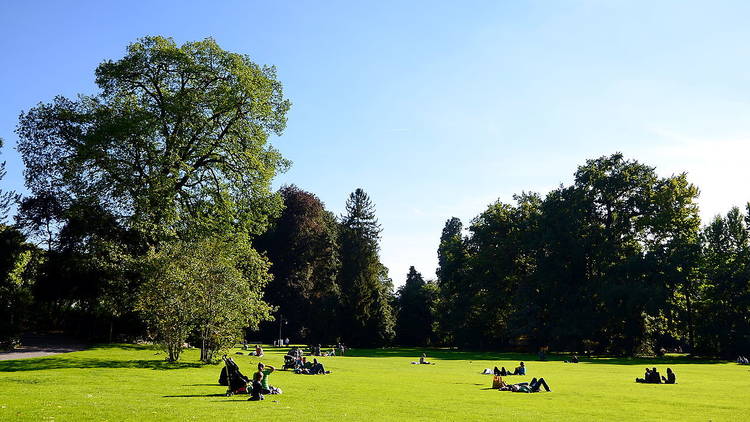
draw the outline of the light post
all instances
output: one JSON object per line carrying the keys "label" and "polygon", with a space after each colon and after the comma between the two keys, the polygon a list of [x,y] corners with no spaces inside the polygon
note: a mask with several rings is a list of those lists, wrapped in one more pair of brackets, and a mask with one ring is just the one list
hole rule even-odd
{"label": "light post", "polygon": [[279,331],[278,344],[279,346],[283,346],[282,333],[282,325],[286,325],[288,321],[284,319],[283,315],[280,315],[279,320]]}

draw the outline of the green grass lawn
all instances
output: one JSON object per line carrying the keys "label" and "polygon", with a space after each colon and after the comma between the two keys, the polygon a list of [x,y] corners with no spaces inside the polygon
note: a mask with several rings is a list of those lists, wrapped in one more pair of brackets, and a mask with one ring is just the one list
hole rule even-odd
{"label": "green grass lawn", "polygon": [[[345,357],[321,358],[331,375],[305,376],[279,370],[270,377],[271,384],[283,388],[284,395],[268,396],[261,402],[246,401],[247,396],[225,397],[226,388],[216,384],[222,365],[198,365],[198,350],[188,350],[177,365],[164,362],[164,354],[150,347],[125,345],[106,345],[79,352],[34,359],[0,361],[0,420],[69,421],[92,420],[120,421],[124,420],[299,421],[451,420],[564,421],[623,420],[738,421],[750,419],[750,367],[715,361],[693,361],[676,357],[660,359],[595,359],[577,364],[565,364],[560,361],[537,362],[527,355],[428,350],[428,357],[436,365],[410,365],[422,351],[414,349],[355,350]],[[503,392],[489,389],[492,376],[479,374],[483,368],[496,366],[515,367],[520,359],[527,362],[528,376],[506,377],[509,381],[518,382],[541,376],[547,380],[553,391],[530,394]],[[668,365],[677,373],[678,385],[637,385],[633,378],[643,375],[645,366],[657,366],[663,374]],[[281,367],[286,349],[267,348],[263,362]],[[245,374],[250,375],[259,358],[233,355]]]}

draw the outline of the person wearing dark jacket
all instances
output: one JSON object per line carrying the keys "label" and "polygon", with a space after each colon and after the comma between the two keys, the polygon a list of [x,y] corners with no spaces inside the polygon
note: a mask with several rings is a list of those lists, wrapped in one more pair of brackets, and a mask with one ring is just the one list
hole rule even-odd
{"label": "person wearing dark jacket", "polygon": [[661,378],[665,384],[675,384],[676,382],[676,377],[674,373],[671,369],[672,368],[667,368],[667,376],[666,378],[662,376]]}
{"label": "person wearing dark jacket", "polygon": [[651,376],[651,372],[649,368],[646,368],[644,378],[636,378],[636,382],[639,383],[650,383],[652,378]]}
{"label": "person wearing dark jacket", "polygon": [[650,383],[661,384],[661,378],[660,374],[655,367],[653,367],[651,373],[651,380],[649,381]]}

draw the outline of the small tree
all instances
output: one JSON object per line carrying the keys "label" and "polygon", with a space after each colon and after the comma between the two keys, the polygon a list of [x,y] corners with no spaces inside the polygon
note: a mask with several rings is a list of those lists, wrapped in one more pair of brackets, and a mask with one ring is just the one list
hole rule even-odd
{"label": "small tree", "polygon": [[201,360],[208,363],[213,360],[217,352],[228,349],[241,337],[242,331],[245,327],[257,328],[259,322],[270,317],[272,308],[262,300],[262,289],[269,282],[268,262],[244,241],[230,243],[215,239],[206,239],[193,242],[170,242],[160,250],[148,254],[148,277],[141,289],[136,309],[140,311],[168,354],[170,362],[178,360],[183,345],[190,333],[196,330],[201,343]]}
{"label": "small tree", "polygon": [[241,339],[244,328],[257,329],[260,321],[271,318],[272,307],[262,300],[262,289],[270,280],[268,261],[263,258],[252,248],[215,240],[199,241],[193,253],[199,254],[190,262],[195,296],[195,318],[201,343],[201,360],[207,363],[213,361],[217,352],[228,349]]}
{"label": "small tree", "polygon": [[173,362],[178,360],[184,344],[194,325],[194,318],[193,313],[194,305],[190,269],[186,264],[189,260],[184,254],[183,245],[175,244],[170,244],[159,251],[150,251],[146,258],[147,263],[146,280],[141,287],[135,309],[142,314],[150,329],[155,332],[159,343],[168,354],[168,360]]}

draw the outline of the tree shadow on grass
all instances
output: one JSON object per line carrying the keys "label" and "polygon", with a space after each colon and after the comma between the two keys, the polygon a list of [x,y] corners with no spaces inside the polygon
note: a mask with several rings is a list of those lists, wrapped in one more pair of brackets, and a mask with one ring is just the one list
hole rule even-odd
{"label": "tree shadow on grass", "polygon": [[[531,364],[540,362],[536,354],[509,352],[473,351],[442,348],[386,348],[384,349],[352,349],[348,351],[345,357],[367,358],[405,358],[414,361],[418,360],[422,353],[426,353],[428,360],[446,360],[489,361],[501,363],[507,361],[515,363],[523,361]],[[692,357],[688,355],[669,355],[661,357],[628,357],[606,356],[579,356],[581,364],[637,365],[653,366],[658,365],[693,364],[718,364],[727,363],[727,361],[716,359]],[[547,355],[546,362],[561,362],[570,359],[571,354],[561,354],[551,353]]]}
{"label": "tree shadow on grass", "polygon": [[78,369],[111,368],[167,370],[177,369],[198,368],[204,366],[198,363],[184,362],[178,362],[174,363],[161,360],[109,360],[74,357],[48,357],[44,358],[0,361],[0,372],[34,371],[56,369]]}

